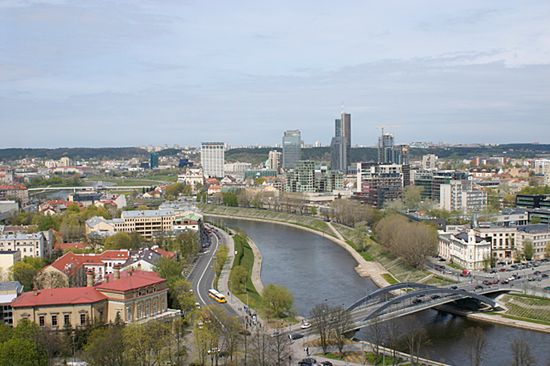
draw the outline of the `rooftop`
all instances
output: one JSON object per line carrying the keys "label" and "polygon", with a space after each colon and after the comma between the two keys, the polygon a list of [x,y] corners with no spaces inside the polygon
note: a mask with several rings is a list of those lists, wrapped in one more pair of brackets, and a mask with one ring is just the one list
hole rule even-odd
{"label": "rooftop", "polygon": [[529,225],[518,226],[517,228],[519,232],[520,231],[531,234],[544,233],[546,233],[550,232],[550,230],[547,224],[531,224]]}
{"label": "rooftop", "polygon": [[16,232],[18,233],[10,234],[0,234],[0,240],[40,240],[40,238],[44,236],[41,232],[35,233],[28,233]]}
{"label": "rooftop", "polygon": [[23,287],[20,282],[16,281],[8,281],[6,282],[0,282],[0,291],[16,291],[21,292],[23,288]]}
{"label": "rooftop", "polygon": [[156,217],[169,216],[174,214],[174,211],[170,209],[161,209],[159,210],[153,210],[131,211],[123,211],[121,215],[122,219],[126,218],[147,217]]}
{"label": "rooftop", "polygon": [[121,278],[117,280],[112,280],[113,274],[108,275],[109,282],[106,281],[96,286],[98,290],[121,292],[137,289],[143,287],[165,282],[166,280],[160,277],[158,273],[138,270],[132,270],[128,271],[121,271],[120,274]]}
{"label": "rooftop", "polygon": [[107,299],[107,297],[92,287],[80,287],[78,288],[62,288],[46,289],[27,292],[22,294],[11,303],[13,308],[22,307],[55,305],[69,305],[86,304],[98,302]]}

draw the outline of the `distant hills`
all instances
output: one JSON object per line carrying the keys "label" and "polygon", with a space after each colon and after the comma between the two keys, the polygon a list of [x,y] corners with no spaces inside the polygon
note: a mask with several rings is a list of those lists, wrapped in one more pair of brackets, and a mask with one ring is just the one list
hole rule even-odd
{"label": "distant hills", "polygon": [[[64,156],[74,159],[127,159],[135,157],[146,159],[150,154],[144,149],[133,147],[117,147],[115,148],[57,148],[53,149],[37,148],[16,148],[0,149],[0,160],[7,161],[28,158],[59,159]],[[513,158],[530,158],[542,155],[550,155],[550,144],[537,144],[520,143],[516,144],[504,144],[496,146],[428,148],[412,148],[410,152],[411,158],[416,158],[429,153],[435,154],[442,158],[466,159],[476,156],[507,156]],[[269,150],[282,150],[278,148],[236,148],[226,151],[226,161],[230,162],[239,161],[259,164],[267,160]],[[330,147],[303,148],[303,159],[328,162],[330,158]],[[373,147],[351,148],[351,161],[375,161],[377,157],[377,149]],[[159,152],[159,156],[171,156],[176,155],[181,151],[176,149],[167,149]]]}

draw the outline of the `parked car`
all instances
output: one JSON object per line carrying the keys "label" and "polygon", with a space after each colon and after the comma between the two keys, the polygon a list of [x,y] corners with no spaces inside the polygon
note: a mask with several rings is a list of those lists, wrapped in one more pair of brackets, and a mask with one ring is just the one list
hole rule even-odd
{"label": "parked car", "polygon": [[333,364],[329,361],[325,361],[321,363],[321,366],[333,366]]}
{"label": "parked car", "polygon": [[317,363],[316,359],[308,357],[301,360],[298,364],[304,366],[312,366],[317,364]]}
{"label": "parked car", "polygon": [[301,322],[300,328],[303,329],[307,329],[311,327],[311,323],[308,322],[304,320],[304,321]]}

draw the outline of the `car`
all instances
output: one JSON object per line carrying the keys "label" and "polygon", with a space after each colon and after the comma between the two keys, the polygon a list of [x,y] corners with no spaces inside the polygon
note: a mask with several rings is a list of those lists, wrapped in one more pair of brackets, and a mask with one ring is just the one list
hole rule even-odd
{"label": "car", "polygon": [[445,262],[447,260],[444,258],[439,258],[440,263],[441,262]]}
{"label": "car", "polygon": [[488,280],[484,280],[482,281],[483,285],[490,285],[491,282]]}
{"label": "car", "polygon": [[454,286],[449,287],[454,290],[458,289],[458,286],[454,285]]}
{"label": "car", "polygon": [[484,287],[480,285],[478,285],[474,287],[476,288],[474,289],[479,290],[484,289]]}
{"label": "car", "polygon": [[506,278],[505,280],[501,280],[500,283],[503,284],[508,284],[509,282]]}
{"label": "car", "polygon": [[505,268],[501,268],[500,267],[499,272],[505,272],[508,270]]}
{"label": "car", "polygon": [[418,298],[416,298],[411,302],[414,304],[418,304],[422,302],[422,299]]}
{"label": "car", "polygon": [[544,287],[543,290],[546,291],[550,292],[550,286],[546,286],[548,287]]}
{"label": "car", "polygon": [[303,329],[307,329],[311,327],[312,326],[311,323],[310,323],[306,321],[302,321],[301,325],[300,323],[300,328]]}
{"label": "car", "polygon": [[442,296],[436,294],[434,295],[433,296],[432,294],[431,299],[438,299]]}
{"label": "car", "polygon": [[548,278],[549,276],[549,275],[545,273],[540,276],[543,278]]}
{"label": "car", "polygon": [[325,361],[323,362],[319,365],[326,366],[333,366],[333,364],[329,361]]}
{"label": "car", "polygon": [[301,365],[306,366],[312,366],[317,364],[317,363],[316,359],[310,357],[302,359],[298,364]]}
{"label": "car", "polygon": [[278,337],[281,333],[277,330],[275,330],[271,335],[271,337]]}
{"label": "car", "polygon": [[304,337],[304,335],[300,333],[292,333],[288,335],[288,336],[291,341],[299,339]]}

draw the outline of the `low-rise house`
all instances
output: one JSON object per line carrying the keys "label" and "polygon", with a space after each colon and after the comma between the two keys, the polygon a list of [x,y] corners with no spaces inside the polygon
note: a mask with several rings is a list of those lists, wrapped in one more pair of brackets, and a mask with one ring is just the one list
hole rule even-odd
{"label": "low-rise house", "polygon": [[108,277],[100,284],[93,286],[93,280],[94,274],[90,271],[87,275],[87,286],[75,288],[61,288],[38,290],[24,293],[11,303],[13,310],[13,325],[16,326],[23,319],[27,319],[43,327],[55,330],[83,327],[93,323],[104,324],[119,321],[127,323],[143,322],[162,317],[172,317],[178,315],[179,311],[172,310],[167,308],[167,289],[166,280],[161,278],[156,272],[135,271],[121,272],[117,269],[113,274]]}
{"label": "low-rise house", "polygon": [[10,281],[6,282],[0,282],[0,322],[9,325],[13,325],[13,313],[11,303],[14,300],[23,292],[23,286],[17,281]]}
{"label": "low-rise house", "polygon": [[455,234],[449,233],[440,233],[439,238],[439,242],[438,255],[466,269],[473,270],[479,270],[489,266],[491,258],[491,241],[477,235],[473,228],[468,231]]}

